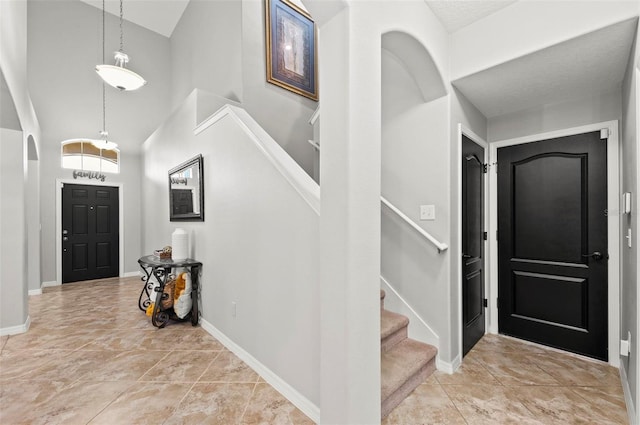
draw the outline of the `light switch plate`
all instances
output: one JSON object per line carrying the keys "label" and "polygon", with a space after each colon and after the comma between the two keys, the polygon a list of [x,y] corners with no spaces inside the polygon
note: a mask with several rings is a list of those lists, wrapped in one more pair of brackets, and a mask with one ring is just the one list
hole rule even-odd
{"label": "light switch plate", "polygon": [[429,221],[435,220],[435,205],[421,205],[420,208],[420,220],[431,220]]}

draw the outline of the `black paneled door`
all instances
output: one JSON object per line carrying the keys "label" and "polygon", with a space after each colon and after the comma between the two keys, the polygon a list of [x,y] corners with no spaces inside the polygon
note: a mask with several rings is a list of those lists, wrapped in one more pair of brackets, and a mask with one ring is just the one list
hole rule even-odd
{"label": "black paneled door", "polygon": [[485,181],[484,148],[463,135],[462,146],[462,303],[463,325],[463,355],[466,355],[485,333],[485,318],[484,293],[485,279],[484,256],[484,187]]}
{"label": "black paneled door", "polygon": [[114,187],[70,184],[64,184],[62,190],[62,283],[119,276],[119,211],[118,188]]}
{"label": "black paneled door", "polygon": [[604,360],[608,358],[607,346],[608,320],[607,298],[608,292],[607,270],[608,264],[607,241],[607,175],[606,140],[601,140],[600,131],[502,148],[498,149],[498,230],[499,264],[499,331],[505,334]]}

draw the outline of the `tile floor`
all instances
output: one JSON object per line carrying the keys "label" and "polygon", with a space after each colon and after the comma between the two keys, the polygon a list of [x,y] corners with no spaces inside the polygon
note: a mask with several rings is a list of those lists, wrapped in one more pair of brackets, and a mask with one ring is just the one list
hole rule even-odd
{"label": "tile floor", "polygon": [[405,400],[383,421],[383,425],[418,424],[559,424],[628,424],[624,397],[618,370],[606,364],[497,335],[486,335],[465,358],[463,364],[455,374],[451,375],[437,371]]}
{"label": "tile floor", "polygon": [[[26,334],[0,338],[0,424],[127,424],[312,424],[310,420],[204,330],[189,324],[172,322],[164,329],[153,329],[149,320],[136,306],[141,283],[136,277],[80,283],[45,289],[43,295],[29,297],[31,328]],[[486,335],[471,352],[454,375],[437,372],[421,385],[382,422],[386,425],[453,424],[627,424],[627,418],[618,370],[607,365],[495,335]]]}
{"label": "tile floor", "polygon": [[200,327],[193,327],[188,323],[171,322],[165,329],[154,329],[148,317],[136,307],[142,284],[138,278],[126,278],[69,284],[45,289],[43,295],[29,297],[31,328],[26,334],[0,338],[0,425],[27,424],[103,424],[107,425],[158,424],[313,424],[310,420],[240,360]]}

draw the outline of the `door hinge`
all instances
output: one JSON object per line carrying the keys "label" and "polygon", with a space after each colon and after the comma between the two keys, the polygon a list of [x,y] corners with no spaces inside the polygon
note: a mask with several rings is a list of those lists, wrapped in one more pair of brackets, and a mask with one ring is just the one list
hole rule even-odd
{"label": "door hinge", "polygon": [[484,163],[483,166],[483,172],[485,175],[488,171],[488,164]]}
{"label": "door hinge", "polygon": [[485,232],[483,232],[483,238],[485,241],[488,240],[488,234],[485,230]]}
{"label": "door hinge", "polygon": [[608,139],[609,135],[609,129],[607,128],[605,128],[600,130],[600,138],[601,140],[605,140]]}
{"label": "door hinge", "polygon": [[483,304],[485,308],[488,307],[488,300],[486,298],[483,300]]}

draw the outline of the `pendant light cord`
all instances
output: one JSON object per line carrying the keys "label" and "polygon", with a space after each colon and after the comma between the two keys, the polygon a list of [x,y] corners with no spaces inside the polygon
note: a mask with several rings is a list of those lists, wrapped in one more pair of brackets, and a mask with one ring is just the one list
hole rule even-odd
{"label": "pendant light cord", "polygon": [[123,52],[123,0],[120,0],[120,52]]}
{"label": "pendant light cord", "polygon": [[[102,63],[105,63],[105,0],[102,0],[102,4],[103,8],[102,13]],[[102,85],[102,98],[103,102],[102,106],[103,112],[103,127],[102,129],[103,135],[106,131],[106,96],[105,83],[103,80]],[[105,139],[106,141],[106,136]]]}

